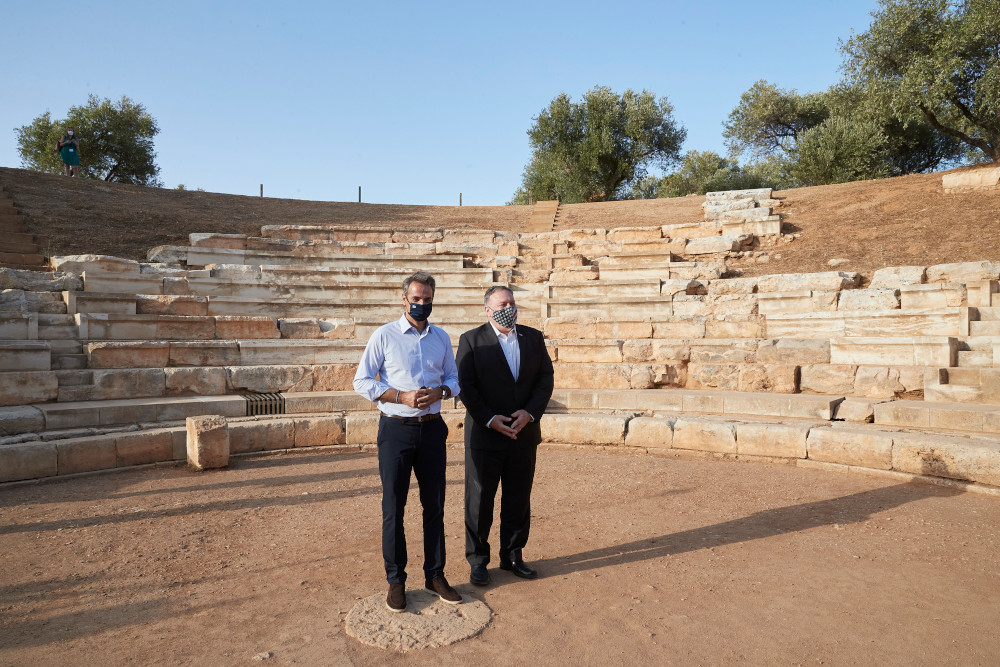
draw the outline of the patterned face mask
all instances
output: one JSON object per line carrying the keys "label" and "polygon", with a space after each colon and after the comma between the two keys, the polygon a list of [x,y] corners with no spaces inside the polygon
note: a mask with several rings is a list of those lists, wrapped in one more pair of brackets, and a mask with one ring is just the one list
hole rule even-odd
{"label": "patterned face mask", "polygon": [[517,317],[517,309],[513,306],[509,306],[500,310],[494,310],[492,313],[492,319],[501,327],[507,329],[511,328],[515,325]]}

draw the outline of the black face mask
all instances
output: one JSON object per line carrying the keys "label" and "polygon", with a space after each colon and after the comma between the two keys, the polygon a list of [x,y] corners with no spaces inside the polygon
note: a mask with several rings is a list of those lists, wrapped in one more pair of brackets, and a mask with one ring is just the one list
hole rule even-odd
{"label": "black face mask", "polygon": [[409,315],[414,321],[421,322],[428,319],[432,310],[432,303],[423,304],[411,303],[409,305]]}

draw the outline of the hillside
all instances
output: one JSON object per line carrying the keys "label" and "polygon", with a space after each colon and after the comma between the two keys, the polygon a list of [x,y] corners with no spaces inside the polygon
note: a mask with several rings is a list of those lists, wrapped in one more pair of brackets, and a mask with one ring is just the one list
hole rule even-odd
{"label": "hillside", "polygon": [[[34,233],[41,237],[45,255],[96,253],[144,260],[147,248],[167,244],[185,245],[189,232],[255,234],[266,224],[333,224],[367,226],[471,228],[522,230],[531,212],[528,207],[417,206],[305,201],[158,189],[65,178],[0,167],[0,184],[10,193]],[[943,194],[940,173],[777,191],[785,232],[798,234],[793,242],[776,246],[766,264],[749,258],[729,262],[732,268],[746,275],[829,270],[829,259],[844,259],[838,268],[869,274],[877,268],[894,265],[921,265],[1000,258],[1000,191]],[[702,196],[671,199],[565,205],[559,226],[572,228],[644,226],[700,221]]]}

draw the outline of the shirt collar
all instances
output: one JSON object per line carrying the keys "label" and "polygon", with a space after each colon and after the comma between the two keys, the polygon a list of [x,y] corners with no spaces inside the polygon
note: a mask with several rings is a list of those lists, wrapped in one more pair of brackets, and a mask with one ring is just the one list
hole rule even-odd
{"label": "shirt collar", "polygon": [[432,326],[430,322],[428,322],[423,333],[419,332],[413,324],[411,324],[404,314],[399,319],[397,322],[401,333],[405,333],[411,329],[419,335],[424,335],[430,332]]}
{"label": "shirt collar", "polygon": [[507,334],[502,333],[496,326],[492,320],[488,320],[490,324],[498,338],[508,340],[512,338],[516,339],[516,325],[512,327],[510,332]]}

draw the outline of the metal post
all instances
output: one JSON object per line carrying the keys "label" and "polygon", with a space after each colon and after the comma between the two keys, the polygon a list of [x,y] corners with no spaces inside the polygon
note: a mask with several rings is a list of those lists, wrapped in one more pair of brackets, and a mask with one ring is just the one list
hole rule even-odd
{"label": "metal post", "polygon": [[263,184],[260,184],[260,197],[263,198]]}
{"label": "metal post", "polygon": [[358,203],[361,203],[362,200],[361,187],[359,184],[358,191]]}
{"label": "metal post", "polygon": [[462,204],[462,194],[460,191],[459,200],[459,205],[461,208]]}

